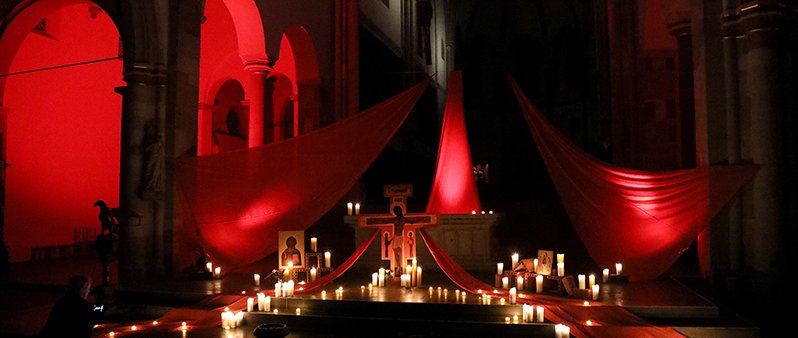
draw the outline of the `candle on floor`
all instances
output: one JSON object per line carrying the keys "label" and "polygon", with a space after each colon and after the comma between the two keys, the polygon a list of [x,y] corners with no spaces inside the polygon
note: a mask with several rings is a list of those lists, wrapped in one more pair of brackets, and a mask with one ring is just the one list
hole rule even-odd
{"label": "candle on floor", "polygon": [[511,269],[513,269],[513,271],[518,263],[519,259],[519,255],[518,253],[514,253],[511,257]]}
{"label": "candle on floor", "polygon": [[586,288],[586,284],[585,275],[583,274],[578,274],[578,281],[579,289],[584,289]]}
{"label": "candle on floor", "polygon": [[502,288],[505,289],[509,289],[509,277],[505,276],[506,277],[502,277]]}
{"label": "candle on floor", "polygon": [[347,215],[353,215],[353,204],[352,202],[348,202],[347,205]]}
{"label": "candle on floor", "polygon": [[432,286],[430,286],[429,289],[429,294],[431,298],[433,295],[433,290],[434,290]]}
{"label": "candle on floor", "polygon": [[539,260],[536,258],[534,259],[533,260],[533,272],[537,273],[538,263],[539,265]]}
{"label": "candle on floor", "polygon": [[622,275],[622,263],[617,263],[615,264],[616,270],[616,274],[618,275]]}
{"label": "candle on floor", "polygon": [[509,292],[510,298],[510,304],[516,304],[517,292],[517,291],[516,287],[512,287]]}
{"label": "candle on floor", "polygon": [[595,283],[595,276],[594,274],[590,274],[588,277],[588,288],[592,289],[592,288]]}
{"label": "candle on floor", "polygon": [[536,281],[536,293],[542,293],[543,291],[543,276],[541,275],[537,275],[535,279]]}
{"label": "candle on floor", "polygon": [[254,298],[250,297],[247,300],[247,312],[253,312],[254,310]]}
{"label": "candle on floor", "polygon": [[220,278],[221,270],[221,268],[220,267],[216,267],[214,270],[214,276],[212,277],[216,278]]}
{"label": "candle on floor", "polygon": [[326,268],[331,268],[331,253],[328,251],[324,253],[325,265]]}
{"label": "candle on floor", "polygon": [[503,269],[504,265],[501,261],[500,263],[497,263],[497,273],[498,275],[502,275],[503,273]]}
{"label": "candle on floor", "polygon": [[537,322],[543,323],[545,320],[545,308],[542,306],[536,306],[536,318]]}
{"label": "candle on floor", "polygon": [[254,280],[255,287],[260,285],[260,274],[255,273],[253,276]]}
{"label": "candle on floor", "polygon": [[212,273],[213,271],[213,266],[212,262],[207,262],[206,265],[206,267],[209,273]]}
{"label": "candle on floor", "polygon": [[316,252],[317,250],[317,237],[311,237],[311,252]]}
{"label": "candle on floor", "polygon": [[376,272],[374,272],[371,277],[372,277],[372,284],[377,284],[378,282],[378,273]]}
{"label": "candle on floor", "polygon": [[520,290],[524,290],[524,277],[522,276],[518,276],[516,280],[516,285],[519,291]]}
{"label": "candle on floor", "polygon": [[594,284],[591,289],[592,289],[592,299],[594,300],[598,300],[599,292],[600,291],[599,284]]}
{"label": "candle on floor", "polygon": [[360,205],[361,204],[357,203],[355,205],[355,215],[359,215],[360,213]]}
{"label": "candle on floor", "polygon": [[317,277],[317,271],[316,267],[312,267],[310,271],[310,277],[311,281],[315,281]]}
{"label": "candle on floor", "polygon": [[563,277],[565,276],[564,269],[564,262],[560,262],[556,264],[558,265],[557,266],[558,276]]}
{"label": "candle on floor", "polygon": [[606,268],[602,270],[603,274],[603,283],[607,283],[608,282],[609,274],[609,270],[610,269]]}

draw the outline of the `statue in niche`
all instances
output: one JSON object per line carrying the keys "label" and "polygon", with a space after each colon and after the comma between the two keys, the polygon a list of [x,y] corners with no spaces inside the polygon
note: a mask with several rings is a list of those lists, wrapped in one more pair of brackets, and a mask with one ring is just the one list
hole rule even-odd
{"label": "statue in niche", "polygon": [[148,146],[145,150],[146,160],[144,176],[144,182],[142,192],[142,199],[159,199],[163,197],[164,184],[163,180],[164,168],[164,157],[165,157],[163,141],[161,135],[158,135],[155,141]]}
{"label": "statue in niche", "polygon": [[230,109],[227,114],[226,119],[227,128],[229,135],[234,136],[241,136],[240,130],[240,121],[238,116],[236,112],[232,109]]}
{"label": "statue in niche", "polygon": [[100,211],[98,217],[101,224],[101,232],[97,236],[95,243],[95,249],[98,255],[99,260],[103,267],[102,273],[103,279],[103,286],[109,286],[111,281],[110,272],[111,262],[115,260],[118,249],[119,208],[109,208],[107,204],[102,200],[97,200],[92,206],[99,207]]}

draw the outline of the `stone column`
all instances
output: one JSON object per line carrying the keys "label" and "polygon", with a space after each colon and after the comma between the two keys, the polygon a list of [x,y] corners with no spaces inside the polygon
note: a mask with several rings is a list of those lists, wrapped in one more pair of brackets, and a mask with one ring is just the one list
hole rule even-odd
{"label": "stone column", "polygon": [[199,156],[212,153],[213,137],[213,105],[211,104],[200,102],[198,108],[198,120],[197,155]]}
{"label": "stone column", "polygon": [[10,264],[9,257],[9,253],[6,248],[6,244],[4,240],[5,210],[6,188],[5,175],[7,166],[6,157],[7,123],[7,119],[10,109],[0,105],[0,282],[4,282],[7,276],[7,272]]}
{"label": "stone column", "polygon": [[696,128],[695,121],[694,80],[693,75],[692,42],[691,24],[689,16],[680,20],[668,24],[669,33],[676,38],[677,42],[678,72],[678,95],[679,109],[677,126],[679,131],[677,137],[679,148],[679,162],[680,168],[692,168],[696,166],[696,151],[695,138]]}
{"label": "stone column", "polygon": [[143,199],[141,194],[144,181],[146,159],[144,151],[150,141],[152,132],[157,130],[158,114],[156,107],[158,100],[158,79],[153,74],[153,66],[145,64],[126,65],[124,72],[124,80],[128,86],[117,88],[117,92],[123,95],[122,114],[120,183],[120,207],[122,214],[120,218],[119,259],[119,278],[123,283],[145,279],[148,274],[151,264],[151,253],[153,233],[154,210],[152,201]]}
{"label": "stone column", "polygon": [[264,127],[265,97],[264,87],[266,79],[271,70],[267,60],[247,60],[244,67],[251,75],[251,83],[249,88],[250,92],[248,96],[250,100],[248,141],[249,147],[256,147],[264,144]]}

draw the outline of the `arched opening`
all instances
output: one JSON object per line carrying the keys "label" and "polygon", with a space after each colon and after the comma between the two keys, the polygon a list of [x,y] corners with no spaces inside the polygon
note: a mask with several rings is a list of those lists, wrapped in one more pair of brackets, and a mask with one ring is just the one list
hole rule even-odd
{"label": "arched opening", "polygon": [[[274,95],[275,111],[283,112],[289,99],[294,108],[294,114],[291,118],[293,126],[293,137],[320,127],[320,120],[320,79],[317,55],[310,36],[303,26],[291,26],[284,32],[281,41],[279,58],[273,69],[286,76],[291,85],[291,98],[283,95],[284,90],[279,90],[282,82],[279,76],[276,82]],[[287,114],[282,120],[284,125],[289,121]],[[291,137],[284,133],[285,137]]]}
{"label": "arched opening", "polygon": [[244,90],[241,84],[235,80],[231,79],[224,82],[215,95],[213,109],[213,121],[214,153],[219,152],[223,152],[247,147],[248,121],[248,111],[244,99]]}
{"label": "arched opening", "polygon": [[5,240],[9,247],[11,261],[22,261],[34,258],[66,258],[92,254],[90,243],[99,229],[96,208],[91,205],[100,198],[113,207],[119,204],[121,97],[114,92],[114,87],[123,86],[119,34],[112,20],[100,7],[87,0],[61,1],[42,0],[35,3],[20,13],[9,25],[0,42],[0,100],[2,107],[0,114],[7,118],[7,130],[4,134],[6,149],[4,159],[11,165],[6,170]]}

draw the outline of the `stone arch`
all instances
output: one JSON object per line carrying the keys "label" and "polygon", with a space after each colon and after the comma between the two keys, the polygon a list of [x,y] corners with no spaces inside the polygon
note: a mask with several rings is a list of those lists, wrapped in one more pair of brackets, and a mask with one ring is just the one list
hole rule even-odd
{"label": "stone arch", "polygon": [[[275,64],[275,70],[284,74],[292,81],[293,86],[295,112],[294,119],[294,136],[314,129],[319,126],[320,102],[320,80],[318,60],[311,36],[303,26],[291,26],[285,31],[281,40],[279,61]],[[275,105],[279,98],[274,97]],[[276,105],[276,109],[280,108]],[[275,110],[279,112],[283,110]]]}

